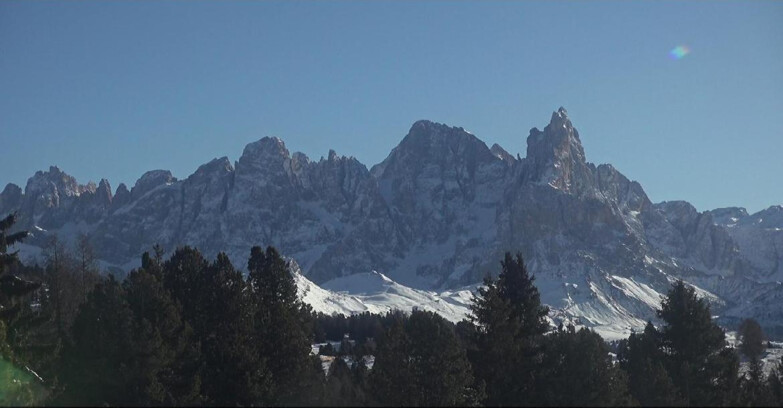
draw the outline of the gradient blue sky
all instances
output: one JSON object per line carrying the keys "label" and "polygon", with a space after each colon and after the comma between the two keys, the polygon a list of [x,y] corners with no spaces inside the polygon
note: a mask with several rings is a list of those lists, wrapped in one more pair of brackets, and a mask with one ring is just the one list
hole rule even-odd
{"label": "gradient blue sky", "polygon": [[[121,181],[131,186],[144,171],[165,167],[182,179],[208,160],[224,155],[236,161],[247,143],[268,135],[281,137],[291,151],[300,150],[316,160],[333,148],[340,154],[355,156],[369,167],[383,160],[416,120],[424,118],[468,129],[490,145],[495,142],[524,157],[529,128],[546,126],[552,111],[564,105],[581,135],[589,162],[611,163],[630,178],[640,182],[653,201],[686,199],[702,210],[731,205],[744,206],[753,211],[783,202],[783,1],[656,2],[486,2],[107,2],[0,2],[0,183],[24,184],[35,171],[55,164],[82,182],[107,178],[115,189]],[[682,44],[693,51],[681,60],[670,59],[669,51]]]}

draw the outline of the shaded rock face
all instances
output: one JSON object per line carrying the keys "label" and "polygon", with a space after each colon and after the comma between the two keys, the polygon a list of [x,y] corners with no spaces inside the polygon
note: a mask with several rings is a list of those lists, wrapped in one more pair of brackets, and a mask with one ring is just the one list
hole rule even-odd
{"label": "shaded rock face", "polygon": [[727,208],[708,211],[715,226],[725,231],[734,243],[735,241],[739,252],[749,265],[747,273],[755,280],[766,282],[783,282],[783,207],[777,205],[751,215],[743,208]]}
{"label": "shaded rock face", "polygon": [[482,251],[494,245],[497,234],[496,215],[510,170],[508,164],[493,154],[482,141],[462,129],[425,121],[417,121],[408,134],[384,161],[370,171],[377,181],[384,201],[402,238],[403,252],[390,261],[397,272],[393,274],[398,282],[418,287],[439,286],[460,281],[463,274],[484,262]]}
{"label": "shaded rock face", "polygon": [[424,120],[415,122],[397,147],[371,170],[352,157],[339,156],[334,150],[317,162],[298,152],[290,153],[281,139],[270,137],[248,144],[235,164],[225,157],[212,160],[181,181],[165,170],[146,172],[130,190],[121,183],[113,195],[108,180],[82,185],[55,167],[32,176],[24,189],[9,184],[0,195],[0,211],[19,211],[23,218],[19,226],[34,231],[33,246],[42,246],[46,235],[58,234],[67,241],[79,233],[89,234],[102,261],[126,271],[139,263],[139,255],[157,242],[169,251],[180,245],[194,245],[211,256],[223,250],[242,268],[253,245],[274,245],[301,265],[303,273],[316,283],[375,270],[404,285],[422,289],[447,289],[478,283],[488,273],[497,273],[503,251],[522,252],[535,276],[544,300],[553,307],[555,317],[589,326],[628,330],[656,317],[654,311],[673,279],[682,278],[694,285],[726,316],[750,313],[767,325],[781,324],[783,318],[746,305],[749,298],[778,310],[783,276],[783,209],[777,206],[753,215],[738,207],[700,213],[685,201],[653,204],[640,185],[607,164],[597,165],[587,162],[580,135],[561,107],[542,130],[533,127],[527,138],[526,158],[516,158],[496,144],[491,148],[466,130]]}
{"label": "shaded rock face", "polygon": [[561,107],[558,111],[553,113],[550,123],[545,128],[543,132],[534,127],[527,138],[526,181],[545,184],[563,191],[578,193],[591,190],[594,181],[591,172],[591,168],[587,165],[583,148],[578,133],[567,116],[567,112]]}

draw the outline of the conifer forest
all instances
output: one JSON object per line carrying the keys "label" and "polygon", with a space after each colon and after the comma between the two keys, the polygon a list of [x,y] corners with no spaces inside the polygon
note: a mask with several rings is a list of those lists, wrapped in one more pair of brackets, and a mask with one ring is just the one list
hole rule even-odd
{"label": "conifer forest", "polygon": [[211,260],[192,247],[179,247],[169,254],[158,246],[143,255],[140,266],[121,279],[100,271],[86,239],[72,248],[54,240],[47,246],[43,265],[22,265],[12,247],[27,237],[24,231],[10,233],[15,220],[13,213],[0,223],[0,282],[2,375],[15,380],[0,384],[0,403],[6,405],[73,406],[605,406],[783,406],[783,361],[765,373],[758,359],[768,343],[759,324],[748,318],[738,328],[739,347],[728,347],[724,331],[712,321],[709,305],[681,280],[673,283],[657,314],[663,324],[647,326],[622,341],[607,342],[590,329],[550,325],[533,276],[528,273],[523,256],[508,253],[474,296],[470,318],[454,324],[432,312],[418,310],[381,314],[361,313],[350,316],[318,314],[297,298],[297,289],[284,258],[272,247],[253,247],[243,267],[234,266],[224,253]]}

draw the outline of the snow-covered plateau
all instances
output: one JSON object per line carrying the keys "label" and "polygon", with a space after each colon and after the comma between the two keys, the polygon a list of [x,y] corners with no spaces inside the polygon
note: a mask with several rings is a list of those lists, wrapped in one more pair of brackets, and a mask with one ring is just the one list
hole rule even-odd
{"label": "snow-covered plateau", "polygon": [[384,161],[369,169],[353,157],[340,156],[333,151],[316,161],[299,152],[290,153],[281,139],[266,137],[247,145],[235,163],[224,157],[211,160],[181,181],[166,170],[154,170],[143,174],[131,189],[121,183],[113,192],[107,180],[84,185],[54,166],[33,175],[24,188],[9,183],[0,194],[0,213],[19,212],[19,226],[32,234],[19,249],[24,260],[35,260],[52,234],[69,243],[86,233],[104,267],[120,274],[140,264],[140,255],[157,243],[170,252],[178,246],[192,245],[211,257],[225,251],[238,267],[244,266],[252,245],[272,245],[297,263],[295,274],[302,298],[319,311],[345,313],[419,308],[436,311],[454,322],[467,314],[472,292],[487,274],[498,274],[504,252],[522,253],[551,312],[552,323],[569,322],[595,329],[608,338],[622,337],[656,317],[655,310],[675,279],[684,279],[709,301],[720,323],[730,328],[742,317],[755,317],[773,337],[783,337],[783,207],[775,206],[754,215],[739,207],[700,212],[686,201],[652,203],[641,186],[608,164],[594,165],[586,160],[581,137],[561,107],[543,130],[532,128],[526,140],[526,157],[511,154],[499,145],[488,146],[466,130],[424,120],[416,122]]}

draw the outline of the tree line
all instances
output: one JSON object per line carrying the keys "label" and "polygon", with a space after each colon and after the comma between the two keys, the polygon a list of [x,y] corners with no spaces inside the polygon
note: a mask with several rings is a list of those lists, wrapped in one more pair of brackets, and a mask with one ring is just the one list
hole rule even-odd
{"label": "tree line", "polygon": [[[568,326],[551,329],[545,306],[521,256],[506,254],[496,278],[487,277],[475,296],[470,318],[454,324],[434,313],[422,311],[332,316],[316,313],[298,299],[296,285],[282,256],[272,247],[251,249],[245,272],[238,270],[222,252],[210,261],[194,248],[180,247],[167,257],[159,246],[142,256],[141,265],[121,280],[109,274],[100,275],[87,239],[80,239],[72,250],[54,240],[45,251],[43,266],[21,264],[9,247],[26,237],[24,233],[9,234],[15,218],[11,215],[0,223],[0,353],[4,359],[39,374],[47,392],[14,403],[40,405],[153,405],[264,406],[268,405],[349,406],[680,406],[703,405],[783,406],[782,361],[766,376],[759,361],[764,352],[763,333],[757,323],[747,319],[740,328],[740,348],[728,348],[724,331],[712,321],[709,305],[681,280],[672,285],[658,312],[659,328],[650,323],[641,331],[618,343],[615,354],[597,332]],[[313,354],[312,344],[344,339],[339,348],[328,344]],[[750,361],[747,372],[740,374],[740,353]]]}

